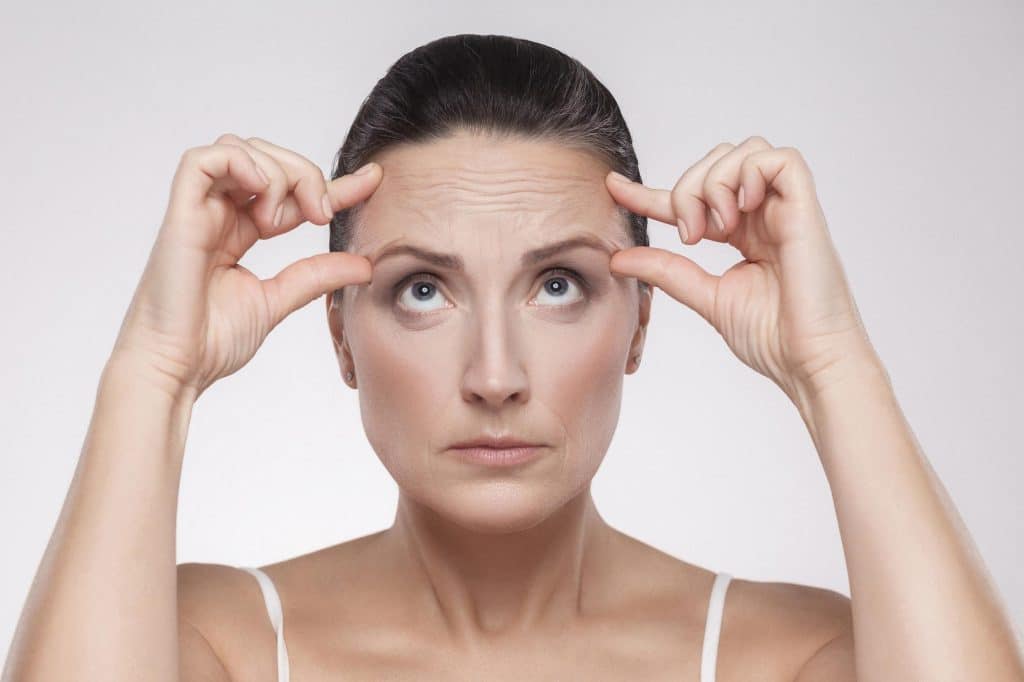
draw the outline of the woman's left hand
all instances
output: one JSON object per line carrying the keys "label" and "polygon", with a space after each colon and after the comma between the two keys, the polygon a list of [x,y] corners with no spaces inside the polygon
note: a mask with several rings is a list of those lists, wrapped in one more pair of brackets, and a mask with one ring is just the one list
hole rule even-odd
{"label": "woman's left hand", "polygon": [[864,328],[829,233],[810,170],[800,153],[792,147],[773,148],[763,137],[752,136],[738,146],[722,142],[683,174],[672,190],[651,189],[610,172],[605,183],[615,201],[628,210],[678,227],[683,244],[693,245],[703,238],[736,246],[745,259],[716,277],[682,254],[653,247],[631,247],[614,253],[610,266],[613,274],[635,277],[654,285],[707,319],[741,361],[777,384],[797,405],[846,371],[856,371],[867,362],[880,365]]}

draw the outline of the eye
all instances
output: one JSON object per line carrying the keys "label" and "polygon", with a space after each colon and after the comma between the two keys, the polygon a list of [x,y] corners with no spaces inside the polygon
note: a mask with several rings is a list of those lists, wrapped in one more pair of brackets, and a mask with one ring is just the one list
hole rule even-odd
{"label": "eye", "polygon": [[[556,268],[548,271],[554,275],[545,280],[538,296],[548,294],[554,302],[548,305],[563,306],[571,305],[584,298],[584,286],[582,277],[573,271],[565,268]],[[575,297],[570,293],[574,288],[578,292]]]}
{"label": "eye", "polygon": [[428,313],[450,306],[431,307],[432,304],[439,300],[445,300],[439,291],[435,277],[426,273],[419,273],[410,280],[406,280],[407,284],[399,285],[401,292],[399,302],[402,307],[415,313]]}
{"label": "eye", "polygon": [[[406,310],[416,314],[425,314],[451,307],[440,292],[437,277],[428,273],[416,273],[395,287],[399,293],[398,300],[399,305]],[[549,300],[541,305],[564,306],[571,305],[583,299],[586,287],[585,280],[575,271],[565,268],[554,268],[544,273],[553,275],[545,279],[538,296],[549,295]],[[577,292],[575,296],[570,293],[574,288]]]}

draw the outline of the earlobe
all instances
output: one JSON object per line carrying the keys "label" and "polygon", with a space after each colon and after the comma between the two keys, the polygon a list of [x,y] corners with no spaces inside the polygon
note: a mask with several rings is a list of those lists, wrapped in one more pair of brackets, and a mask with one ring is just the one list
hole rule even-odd
{"label": "earlobe", "polygon": [[653,286],[649,285],[639,292],[640,297],[638,315],[638,324],[630,345],[630,360],[627,373],[632,373],[638,370],[650,317],[650,311],[653,294]]}
{"label": "earlobe", "polygon": [[325,296],[327,300],[326,306],[329,328],[335,354],[338,360],[343,378],[346,384],[353,388],[356,387],[355,380],[354,365],[345,335],[341,318],[341,312],[334,303],[332,293]]}

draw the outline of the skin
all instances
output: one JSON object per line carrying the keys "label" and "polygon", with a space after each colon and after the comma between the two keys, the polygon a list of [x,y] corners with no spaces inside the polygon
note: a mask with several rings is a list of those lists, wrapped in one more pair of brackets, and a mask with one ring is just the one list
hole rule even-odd
{"label": "skin", "polygon": [[[260,139],[226,135],[183,154],[162,228],[98,386],[96,406],[71,487],[18,624],[2,680],[119,679],[251,680],[275,680],[275,642],[258,584],[232,566],[174,562],[177,496],[191,410],[206,388],[245,365],[274,326],[314,299],[344,286],[341,307],[326,306],[341,373],[354,371],[366,436],[401,490],[395,522],[385,530],[264,567],[281,593],[293,679],[696,679],[712,572],[659,551],[610,527],[597,513],[589,488],[617,422],[622,376],[636,370],[649,318],[650,298],[636,290],[637,278],[651,283],[713,325],[740,361],[773,380],[799,410],[817,450],[834,499],[853,597],[808,586],[734,579],[727,594],[717,668],[718,680],[1024,679],[1020,645],[975,546],[904,418],[883,366],[866,337],[802,156],[758,137],[719,145],[687,170],[670,191],[616,180],[594,156],[548,143],[462,137],[390,150],[360,173],[327,182],[308,159]],[[262,282],[237,262],[252,245],[361,202],[366,209],[351,253],[315,254]],[[685,245],[708,239],[733,245],[745,258],[720,276],[712,276],[680,252],[627,245],[615,204],[677,228]],[[543,457],[516,470],[486,471],[455,461],[445,447],[488,427],[545,442]],[[414,319],[386,294],[400,277],[436,271],[438,297],[414,303],[431,311]],[[417,261],[382,258],[382,249],[413,240],[465,258],[466,272],[438,271]],[[520,252],[582,229],[608,249],[560,253],[555,261],[522,269]],[[571,309],[546,288],[556,265],[584,272],[595,293]]]}
{"label": "skin", "polygon": [[[371,680],[399,673],[420,679],[520,679],[538,674],[547,679],[697,679],[712,571],[665,554],[611,527],[597,511],[589,486],[607,451],[619,414],[623,376],[637,371],[650,314],[651,289],[641,295],[635,278],[617,276],[610,269],[611,255],[631,245],[614,199],[604,184],[609,168],[596,156],[549,142],[498,141],[465,133],[426,145],[393,147],[373,160],[382,167],[382,180],[364,204],[349,252],[368,258],[373,268],[371,283],[346,287],[340,306],[324,297],[341,376],[353,371],[366,436],[401,491],[393,525],[384,531],[266,567],[286,606],[288,652],[295,678],[339,675]],[[719,679],[791,679],[811,653],[848,624],[847,597],[819,588],[735,579],[729,590],[720,652]],[[241,679],[274,679],[276,657],[261,596],[252,578],[231,568],[199,565],[187,584],[204,585],[194,607],[208,613],[213,593],[234,595],[230,621],[219,625],[217,616],[196,616]],[[490,428],[546,444],[545,454],[530,465],[507,471],[488,470],[456,460],[446,447]],[[581,234],[592,236],[597,248],[575,247],[524,269],[521,253]],[[378,258],[387,248],[409,244],[462,258],[465,272],[438,267],[411,254]],[[586,281],[569,280],[561,297],[543,289],[553,279],[570,276],[553,268],[570,268]],[[423,301],[413,297],[414,284],[435,284]],[[238,612],[247,614],[248,633],[238,632]],[[255,639],[267,655],[254,659],[251,642]]]}

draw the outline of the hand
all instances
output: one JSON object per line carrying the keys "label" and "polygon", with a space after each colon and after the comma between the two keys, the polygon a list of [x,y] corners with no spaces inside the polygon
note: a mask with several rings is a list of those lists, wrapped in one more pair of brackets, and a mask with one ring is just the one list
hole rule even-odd
{"label": "hand", "polygon": [[[145,269],[122,324],[111,359],[125,360],[175,397],[186,391],[195,399],[216,380],[236,372],[250,360],[271,330],[287,316],[321,295],[349,284],[369,282],[372,267],[366,258],[343,252],[315,254],[289,265],[274,277],[263,281],[237,262],[255,242],[288,232],[307,220],[319,225],[328,225],[335,212],[368,198],[380,181],[383,172],[378,164],[366,164],[364,175],[348,174],[327,183],[319,168],[301,155],[255,137],[245,140],[227,133],[211,144],[184,151],[172,183],[169,204]],[[280,223],[275,225],[275,213],[280,209]]]}
{"label": "hand", "polygon": [[810,170],[796,148],[773,148],[764,138],[754,135],[738,146],[722,142],[683,174],[671,191],[652,189],[610,173],[605,182],[614,200],[628,210],[677,227],[683,244],[692,245],[705,238],[735,246],[745,258],[716,277],[683,255],[653,247],[632,247],[613,254],[610,266],[614,274],[636,277],[656,286],[706,319],[721,335],[740,360],[778,385],[792,400],[823,389],[841,371],[860,363],[877,361],[847,283],[818,199]]}

